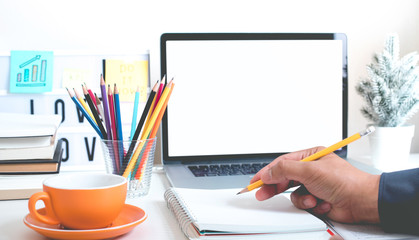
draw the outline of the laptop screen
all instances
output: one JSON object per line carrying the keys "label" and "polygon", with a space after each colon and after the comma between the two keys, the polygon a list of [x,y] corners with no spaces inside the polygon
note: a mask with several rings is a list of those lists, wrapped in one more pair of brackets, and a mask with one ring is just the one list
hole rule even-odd
{"label": "laptop screen", "polygon": [[[263,158],[272,160],[281,154],[317,146],[329,146],[347,137],[347,69],[346,36],[342,34],[320,33],[196,33],[184,34],[168,33],[161,36],[161,74],[166,76],[168,80],[174,78],[175,85],[162,125],[162,150],[163,162],[178,161],[207,161]],[[339,150],[339,155],[346,157],[346,148]]]}

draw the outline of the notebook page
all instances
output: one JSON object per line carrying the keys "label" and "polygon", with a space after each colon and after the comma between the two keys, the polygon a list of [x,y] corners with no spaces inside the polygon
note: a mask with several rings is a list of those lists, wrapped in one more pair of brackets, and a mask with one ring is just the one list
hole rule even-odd
{"label": "notebook page", "polygon": [[239,233],[284,233],[314,231],[326,231],[326,225],[324,222],[305,211],[295,208],[289,199],[282,195],[279,195],[265,201],[257,201],[253,192],[239,195],[235,194],[242,189],[219,189],[215,190],[197,189],[190,189],[176,188],[177,196],[181,198],[184,204],[194,221],[194,223],[201,232],[208,231],[215,231]]}

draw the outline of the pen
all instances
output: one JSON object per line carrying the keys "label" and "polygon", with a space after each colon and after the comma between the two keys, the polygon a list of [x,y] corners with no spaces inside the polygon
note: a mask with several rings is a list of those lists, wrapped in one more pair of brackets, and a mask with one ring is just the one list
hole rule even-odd
{"label": "pen", "polygon": [[[309,156],[299,161],[306,162],[316,160],[333,152],[339,149],[360,138],[364,136],[366,136],[375,131],[375,127],[371,126],[366,129],[365,130],[355,134],[339,142]],[[240,194],[251,191],[262,186],[264,184],[261,179],[249,185],[245,188],[236,194]]]}

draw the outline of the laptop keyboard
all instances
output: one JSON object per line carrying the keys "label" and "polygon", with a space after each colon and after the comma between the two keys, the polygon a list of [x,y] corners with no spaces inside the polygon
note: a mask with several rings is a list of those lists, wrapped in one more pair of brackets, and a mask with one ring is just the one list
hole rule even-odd
{"label": "laptop keyboard", "polygon": [[261,169],[269,163],[244,163],[242,164],[222,164],[200,165],[192,165],[188,167],[195,177],[218,176],[241,175],[252,175],[256,173]]}

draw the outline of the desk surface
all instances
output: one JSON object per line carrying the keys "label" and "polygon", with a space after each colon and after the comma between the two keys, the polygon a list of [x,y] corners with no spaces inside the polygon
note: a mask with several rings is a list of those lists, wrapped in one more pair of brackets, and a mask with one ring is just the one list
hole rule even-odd
{"label": "desk surface", "polygon": [[[163,171],[153,171],[150,191],[147,196],[139,198],[127,199],[126,203],[140,207],[149,215],[146,221],[139,225],[130,232],[115,239],[127,240],[134,239],[136,240],[140,239],[145,240],[165,239],[169,240],[174,239],[187,239],[179,228],[176,220],[166,206],[166,203],[163,197],[164,192],[170,185]],[[0,240],[16,240],[20,239],[43,240],[48,239],[29,228],[23,223],[23,219],[28,213],[28,200],[7,200],[5,201],[0,201]]]}
{"label": "desk surface", "polygon": [[[169,240],[174,239],[187,239],[178,226],[177,221],[167,207],[163,196],[164,192],[170,185],[163,171],[158,168],[154,168],[153,172],[150,190],[148,196],[137,198],[127,199],[126,203],[137,206],[145,210],[148,215],[147,221],[139,225],[130,232],[117,238],[119,240],[139,239],[146,240],[165,239]],[[13,240],[20,239],[43,240],[48,239],[23,224],[23,219],[28,213],[28,200],[4,200],[0,202],[0,240]],[[350,161],[354,166],[359,168],[364,171],[371,172],[367,165],[361,162],[355,161]],[[414,167],[419,166],[419,154],[413,154],[412,158]]]}

